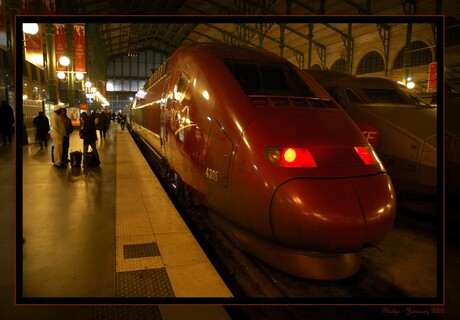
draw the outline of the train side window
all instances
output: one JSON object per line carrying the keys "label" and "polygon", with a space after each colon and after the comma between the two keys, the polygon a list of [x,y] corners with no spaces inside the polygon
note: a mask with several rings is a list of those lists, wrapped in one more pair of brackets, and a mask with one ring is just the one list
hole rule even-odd
{"label": "train side window", "polygon": [[340,104],[340,101],[338,97],[337,91],[334,89],[326,89],[327,93],[337,102]]}
{"label": "train side window", "polygon": [[188,84],[188,80],[182,75],[181,75],[178,82],[177,88],[177,92],[184,94],[187,88]]}
{"label": "train side window", "polygon": [[361,99],[360,99],[356,96],[352,90],[347,88],[346,90],[345,90],[348,101],[352,103],[357,103],[362,102]]}
{"label": "train side window", "polygon": [[178,80],[175,86],[174,91],[174,97],[176,100],[181,101],[184,99],[186,90],[187,90],[188,84],[189,82],[187,78],[183,75],[181,75]]}

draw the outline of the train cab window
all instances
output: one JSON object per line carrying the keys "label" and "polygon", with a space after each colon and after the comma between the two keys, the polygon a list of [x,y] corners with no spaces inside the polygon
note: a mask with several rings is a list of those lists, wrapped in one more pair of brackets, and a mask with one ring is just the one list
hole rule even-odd
{"label": "train cab window", "polygon": [[288,64],[280,63],[267,63],[256,61],[233,60],[229,59],[224,61],[230,71],[239,83],[247,95],[287,96],[310,97],[314,96],[306,86],[302,82],[295,72],[290,68]]}
{"label": "train cab window", "polygon": [[429,107],[430,105],[422,100],[417,94],[411,92],[407,92],[408,95],[415,105],[425,107]]}
{"label": "train cab window", "polygon": [[349,102],[352,103],[358,103],[362,102],[361,99],[356,96],[354,92],[350,89],[346,89],[345,92],[347,96]]}
{"label": "train cab window", "polygon": [[407,104],[406,99],[405,99],[396,90],[390,89],[363,88],[361,88],[361,89],[367,97],[370,103],[380,103],[401,104]]}
{"label": "train cab window", "polygon": [[337,102],[340,104],[340,103],[337,92],[335,89],[326,89],[327,93]]}
{"label": "train cab window", "polygon": [[190,82],[182,75],[181,75],[176,85],[175,92],[176,97],[175,95],[176,100],[180,100],[181,102],[185,96],[185,92],[188,86],[188,82]]}

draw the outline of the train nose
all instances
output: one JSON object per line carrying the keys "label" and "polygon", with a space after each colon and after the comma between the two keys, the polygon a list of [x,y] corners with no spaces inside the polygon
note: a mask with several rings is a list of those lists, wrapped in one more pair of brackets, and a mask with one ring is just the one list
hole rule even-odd
{"label": "train nose", "polygon": [[383,240],[392,227],[395,215],[395,198],[390,178],[384,173],[377,175],[344,179],[296,179],[285,182],[276,190],[271,204],[270,219],[273,234],[277,240],[286,245],[299,249],[331,253],[356,252],[362,249],[366,243],[377,243]]}

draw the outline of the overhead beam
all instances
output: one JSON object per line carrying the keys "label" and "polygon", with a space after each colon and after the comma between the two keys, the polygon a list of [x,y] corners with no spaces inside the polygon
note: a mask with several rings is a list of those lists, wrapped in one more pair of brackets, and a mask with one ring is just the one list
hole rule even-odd
{"label": "overhead beam", "polygon": [[385,76],[389,75],[388,74],[389,56],[390,30],[390,28],[388,25],[384,24],[377,24],[377,26],[383,47],[385,64]]}

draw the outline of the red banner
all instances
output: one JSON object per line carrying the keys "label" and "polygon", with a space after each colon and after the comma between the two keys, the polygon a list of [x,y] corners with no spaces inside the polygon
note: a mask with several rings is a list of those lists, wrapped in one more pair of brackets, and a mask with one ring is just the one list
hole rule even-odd
{"label": "red banner", "polygon": [[25,34],[23,36],[25,40],[25,56],[26,60],[39,67],[43,69],[44,67],[43,47],[42,38],[41,26],[38,24],[39,30],[35,35]]}
{"label": "red banner", "polygon": [[[56,11],[55,0],[41,0],[41,8],[42,12],[39,14],[44,15],[55,15]],[[34,1],[32,0],[20,0],[20,15],[33,15],[34,13]]]}
{"label": "red banner", "polygon": [[43,0],[42,5],[42,15],[55,15],[56,13],[56,11],[55,0]]}
{"label": "red banner", "polygon": [[102,96],[104,97],[108,96],[106,94],[106,81],[101,80],[103,81],[101,81],[101,86],[100,91]]}
{"label": "red banner", "polygon": [[33,9],[33,0],[20,0],[20,15],[32,15],[34,14]]}
{"label": "red banner", "polygon": [[434,62],[430,64],[429,69],[429,75],[428,79],[427,92],[436,92],[437,90],[437,64],[438,63]]}
{"label": "red banner", "polygon": [[86,71],[85,64],[85,28],[84,24],[74,24],[73,26],[74,46],[75,72],[84,72]]}
{"label": "red banner", "polygon": [[66,67],[62,66],[59,62],[59,58],[66,55],[66,48],[65,25],[63,24],[54,24],[55,32],[55,43],[56,65],[56,70],[59,71],[66,71]]}

